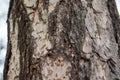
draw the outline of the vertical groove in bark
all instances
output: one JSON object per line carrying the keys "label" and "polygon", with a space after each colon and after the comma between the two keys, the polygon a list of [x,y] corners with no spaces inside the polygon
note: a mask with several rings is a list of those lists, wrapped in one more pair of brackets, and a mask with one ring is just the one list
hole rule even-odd
{"label": "vertical groove in bark", "polygon": [[48,13],[49,0],[44,0],[43,3],[43,9],[47,10]]}
{"label": "vertical groove in bark", "polygon": [[20,59],[20,65],[21,69],[19,79],[20,77],[20,80],[26,79],[24,80],[30,79],[30,66],[32,63],[32,56],[31,58],[33,51],[33,46],[32,46],[34,42],[34,40],[32,38],[31,34],[32,30],[31,26],[31,22],[28,16],[27,12],[22,4],[21,6],[20,4],[21,7],[19,11],[17,12],[21,12],[21,14],[20,18],[21,18],[19,22],[18,20],[19,26],[19,28],[18,41],[19,39],[18,44],[19,44],[18,47],[20,50],[20,56],[21,54]]}
{"label": "vertical groove in bark", "polygon": [[[55,11],[52,12],[49,18],[49,32],[51,40],[52,43],[53,41],[54,47],[53,45],[52,53],[47,52],[50,54],[48,55],[56,56],[54,57],[61,55],[66,56],[66,59],[70,62],[72,67],[70,80],[80,80],[85,79],[82,75],[82,71],[80,70],[82,70],[80,66],[79,62],[81,58],[81,52],[83,44],[85,33],[85,21],[84,23],[85,19],[86,11],[82,5],[81,1],[67,0],[63,1],[60,1],[58,5],[56,7]],[[88,77],[87,75],[86,77]]]}
{"label": "vertical groove in bark", "polygon": [[[19,12],[21,12],[21,20],[17,23],[19,23],[19,33],[18,35],[19,39],[18,37],[19,43],[18,41],[19,46],[18,46],[20,50],[20,56],[21,54],[20,59],[21,66],[20,64],[21,69],[19,79],[22,80],[33,80],[35,79],[42,80],[41,71],[41,61],[40,59],[36,59],[31,56],[35,53],[34,51],[34,47],[33,45],[35,44],[35,40],[32,35],[33,29],[34,26],[32,26],[33,22],[30,20],[29,15],[24,4],[22,3],[21,7]],[[37,0],[36,5],[36,10],[39,5],[39,0]]]}

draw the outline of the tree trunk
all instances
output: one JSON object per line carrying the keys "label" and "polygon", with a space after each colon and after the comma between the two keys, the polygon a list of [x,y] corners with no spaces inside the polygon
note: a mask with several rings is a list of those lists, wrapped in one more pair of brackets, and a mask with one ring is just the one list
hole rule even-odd
{"label": "tree trunk", "polygon": [[9,9],[8,18],[7,23],[8,21],[8,45],[6,58],[4,72],[4,80],[120,80],[120,26],[120,22],[118,13],[116,7],[115,0],[11,0]]}

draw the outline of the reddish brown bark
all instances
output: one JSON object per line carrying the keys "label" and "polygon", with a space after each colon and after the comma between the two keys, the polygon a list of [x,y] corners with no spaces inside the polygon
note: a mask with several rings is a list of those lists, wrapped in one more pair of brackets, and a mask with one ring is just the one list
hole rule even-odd
{"label": "reddish brown bark", "polygon": [[120,58],[119,56],[120,52],[120,21],[118,17],[118,13],[116,7],[115,0],[33,0],[35,1],[29,0],[11,0],[10,5],[8,16],[8,45],[6,58],[4,72],[4,80],[120,80]]}

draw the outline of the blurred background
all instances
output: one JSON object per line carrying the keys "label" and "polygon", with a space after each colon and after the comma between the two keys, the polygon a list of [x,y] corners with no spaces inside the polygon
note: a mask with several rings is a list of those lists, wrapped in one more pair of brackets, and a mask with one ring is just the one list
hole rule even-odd
{"label": "blurred background", "polygon": [[[8,9],[9,5],[9,0],[0,0],[0,80],[2,80],[3,69],[4,67],[4,62],[6,53],[7,43],[7,26],[6,22]],[[120,0],[116,0],[117,5],[119,13],[120,13]]]}

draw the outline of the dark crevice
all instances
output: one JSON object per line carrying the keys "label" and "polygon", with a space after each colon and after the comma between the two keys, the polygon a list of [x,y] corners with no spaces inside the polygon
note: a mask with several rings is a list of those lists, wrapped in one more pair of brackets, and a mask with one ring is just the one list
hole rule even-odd
{"label": "dark crevice", "polygon": [[112,19],[112,23],[114,31],[114,34],[117,44],[119,39],[118,36],[119,34],[120,36],[120,22],[119,15],[117,10],[117,6],[116,5],[115,0],[108,0],[108,6],[107,4],[108,8],[108,9],[110,13],[110,15]]}
{"label": "dark crevice", "polygon": [[107,4],[108,8],[108,9],[110,13],[110,15],[112,19],[112,24],[114,31],[114,35],[116,42],[118,45],[118,54],[120,58],[120,22],[119,15],[117,10],[117,6],[116,5],[115,0],[108,0],[108,6]]}
{"label": "dark crevice", "polygon": [[[89,70],[84,70],[79,64],[79,62],[81,58],[81,51],[80,51],[82,48],[84,40],[85,34],[85,25],[84,18],[85,20],[86,11],[82,5],[81,2],[82,1],[72,0],[67,1],[61,0],[57,5],[54,11],[50,14],[49,19],[49,30],[48,28],[49,35],[51,38],[51,42],[55,44],[51,54],[49,55],[56,56],[54,55],[58,56],[62,55],[66,56],[66,58],[70,63],[71,61],[72,68],[71,72],[71,76],[70,80],[80,80],[84,79],[89,78],[88,76]],[[70,54],[74,54],[73,58],[72,56],[67,54],[68,49],[72,49],[71,50]],[[62,31],[56,31],[60,29],[59,28],[57,24],[62,24],[62,26],[60,26],[62,29]],[[58,14],[59,16],[61,18],[58,18]],[[62,46],[60,45],[64,45],[64,47]],[[85,65],[84,69],[86,67]],[[84,77],[81,76],[84,75]],[[78,8],[75,7],[77,6]],[[58,40],[60,41],[57,41]]]}
{"label": "dark crevice", "polygon": [[48,12],[49,0],[43,0],[43,9],[48,11],[46,12]]}
{"label": "dark crevice", "polygon": [[[40,65],[39,66],[34,69],[32,68],[34,64],[32,61],[35,59],[31,57],[33,56],[32,55],[34,52],[34,46],[35,42],[31,34],[33,30],[31,26],[32,22],[30,21],[29,16],[27,13],[26,8],[25,8],[23,3],[21,1],[20,7],[19,5],[19,9],[17,9],[17,14],[20,14],[19,18],[20,18],[22,19],[18,20],[18,26],[19,24],[18,29],[18,47],[20,51],[20,74],[19,79],[22,80],[29,80],[33,79],[33,74],[36,78],[34,79],[38,78],[38,73],[39,75],[42,73],[40,72],[36,72],[38,71],[42,71],[37,69],[39,69],[38,67],[40,67]],[[40,64],[40,61],[38,62],[36,61],[38,60],[35,60],[36,64]],[[43,80],[42,79],[42,78],[43,77],[39,76],[39,79]]]}

